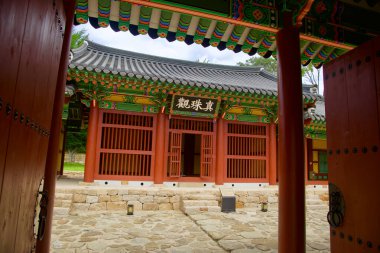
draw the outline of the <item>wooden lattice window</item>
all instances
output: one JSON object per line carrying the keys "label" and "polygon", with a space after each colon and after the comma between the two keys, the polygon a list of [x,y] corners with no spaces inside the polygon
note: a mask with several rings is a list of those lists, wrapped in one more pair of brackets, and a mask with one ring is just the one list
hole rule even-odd
{"label": "wooden lattice window", "polygon": [[154,117],[150,115],[137,115],[119,112],[110,112],[104,111],[102,114],[102,120],[100,124],[101,133],[100,137],[99,160],[98,175],[130,176],[133,177],[151,177],[153,151],[154,131]]}
{"label": "wooden lattice window", "polygon": [[229,123],[227,130],[227,179],[258,180],[267,179],[267,164],[268,160],[267,157],[268,139],[267,126],[265,125],[243,124]]}

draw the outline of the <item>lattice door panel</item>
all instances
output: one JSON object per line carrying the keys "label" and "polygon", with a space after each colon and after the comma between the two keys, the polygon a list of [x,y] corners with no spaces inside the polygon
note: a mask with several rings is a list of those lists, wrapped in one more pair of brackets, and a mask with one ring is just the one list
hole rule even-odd
{"label": "lattice door panel", "polygon": [[214,159],[213,158],[213,136],[211,135],[202,135],[201,152],[201,177],[210,177],[213,166]]}
{"label": "lattice door panel", "polygon": [[181,158],[182,138],[182,134],[180,133],[171,132],[170,135],[170,142],[169,167],[169,176],[172,177],[180,177],[181,173]]}

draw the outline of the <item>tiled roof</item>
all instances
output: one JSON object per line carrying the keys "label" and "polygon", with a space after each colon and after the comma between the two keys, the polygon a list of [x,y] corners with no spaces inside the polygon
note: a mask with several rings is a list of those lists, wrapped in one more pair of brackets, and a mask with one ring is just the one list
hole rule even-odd
{"label": "tiled roof", "polygon": [[[79,48],[72,50],[73,56],[68,68],[74,69],[108,73],[124,76],[134,77],[141,79],[173,83],[178,84],[230,91],[234,91],[272,96],[277,96],[277,78],[259,67],[245,67],[210,64],[180,60],[154,56],[132,52],[108,47],[91,42],[86,42]],[[312,94],[309,92],[304,92],[304,99],[320,100],[320,96]],[[315,109],[324,117],[324,102],[318,101],[323,103],[323,110]]]}
{"label": "tiled roof", "polygon": [[244,67],[209,64],[159,57],[106,47],[89,41],[87,46],[85,43],[81,48],[73,50],[74,55],[69,67],[99,72],[118,74],[125,76],[149,79],[172,83],[216,89],[222,89],[234,91],[241,91],[249,93],[257,93],[267,95],[277,95],[277,84],[276,77],[258,67]]}

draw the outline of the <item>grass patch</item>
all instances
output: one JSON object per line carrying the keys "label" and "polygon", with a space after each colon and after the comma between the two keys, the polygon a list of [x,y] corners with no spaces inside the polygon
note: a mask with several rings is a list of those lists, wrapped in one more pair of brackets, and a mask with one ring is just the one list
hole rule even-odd
{"label": "grass patch", "polygon": [[84,170],[84,164],[78,163],[69,162],[65,162],[64,165],[64,170],[67,171],[79,171],[83,172]]}

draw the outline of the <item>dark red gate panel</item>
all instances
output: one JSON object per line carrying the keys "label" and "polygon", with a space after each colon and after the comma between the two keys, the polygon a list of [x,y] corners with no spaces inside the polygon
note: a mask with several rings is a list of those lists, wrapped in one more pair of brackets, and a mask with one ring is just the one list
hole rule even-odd
{"label": "dark red gate panel", "polygon": [[[0,53],[1,59],[0,90],[3,106],[0,112],[0,187],[1,191],[0,202],[0,225],[2,229],[0,236],[0,248],[5,252],[30,252],[34,242],[33,233],[34,211],[38,186],[44,173],[48,138],[47,133],[50,129],[51,117],[63,38],[62,37],[65,21],[62,1],[2,1],[0,11],[1,25],[0,34],[2,41]],[[9,104],[9,115],[6,114],[6,104]]]}
{"label": "dark red gate panel", "polygon": [[[380,244],[379,232],[380,228],[380,199],[378,195],[380,188],[378,181],[380,177],[379,166],[380,162],[379,101],[380,97],[378,88],[380,80],[376,78],[376,64],[380,55],[379,47],[380,39],[368,43],[348,53],[339,59],[325,66],[325,84],[328,152],[329,182],[335,185],[340,191],[343,197],[344,207],[342,224],[336,228],[332,227],[331,234],[331,252],[377,252]],[[330,195],[330,205],[333,203]]]}
{"label": "dark red gate panel", "polygon": [[[7,105],[13,105],[13,101],[16,87],[18,69],[22,46],[22,40],[24,32],[23,26],[24,27],[26,16],[28,3],[21,0],[17,0],[13,1],[2,1],[0,11],[0,36],[1,40],[0,59],[0,72],[1,70],[0,79],[0,137],[0,195],[2,187],[6,153],[11,116],[6,114]],[[14,18],[12,22],[8,21],[10,17]]]}

